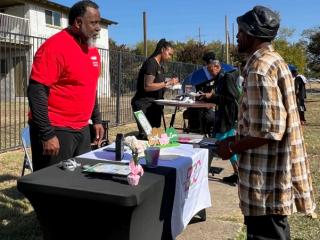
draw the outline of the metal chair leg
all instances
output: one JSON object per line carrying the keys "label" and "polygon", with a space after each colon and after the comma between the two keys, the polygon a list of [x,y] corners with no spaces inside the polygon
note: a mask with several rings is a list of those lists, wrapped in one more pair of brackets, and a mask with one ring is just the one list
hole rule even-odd
{"label": "metal chair leg", "polygon": [[22,172],[21,176],[24,176],[26,166],[27,158],[26,154],[25,154],[23,163]]}

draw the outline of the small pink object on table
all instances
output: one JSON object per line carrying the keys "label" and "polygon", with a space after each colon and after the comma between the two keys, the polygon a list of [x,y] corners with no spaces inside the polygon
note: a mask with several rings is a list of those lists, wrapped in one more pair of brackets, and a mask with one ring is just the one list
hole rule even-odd
{"label": "small pink object on table", "polygon": [[167,134],[166,133],[162,133],[164,134],[161,134],[159,141],[161,145],[169,144],[169,139]]}
{"label": "small pink object on table", "polygon": [[144,171],[141,165],[139,164],[135,164],[134,160],[133,160],[129,162],[129,167],[131,171],[131,173],[127,176],[127,180],[129,184],[129,185],[133,186],[137,186],[139,182],[141,176],[143,176],[144,172]]}

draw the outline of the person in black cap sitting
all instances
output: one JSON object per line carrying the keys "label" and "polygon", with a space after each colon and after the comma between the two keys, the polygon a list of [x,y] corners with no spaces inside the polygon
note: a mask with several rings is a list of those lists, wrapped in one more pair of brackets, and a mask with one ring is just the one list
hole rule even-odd
{"label": "person in black cap sitting", "polygon": [[[188,125],[189,131],[194,132],[199,132],[206,135],[211,136],[215,122],[215,113],[213,109],[201,108],[189,108],[183,113],[188,120]],[[214,52],[209,52],[205,53],[202,59],[204,62],[203,66],[207,71],[209,73],[210,77],[201,83],[195,85],[196,92],[207,93],[212,93],[214,89],[214,80],[220,78],[224,75],[219,64],[217,71],[210,65],[210,61],[215,60],[215,56]]]}
{"label": "person in black cap sitting", "polygon": [[220,142],[216,153],[224,159],[229,159],[235,152],[239,157],[238,165],[239,183],[238,181],[240,205],[247,228],[247,239],[269,239],[286,240],[290,239],[290,230],[287,218],[295,210],[308,214],[313,214],[315,207],[309,166],[306,156],[303,134],[294,92],[294,82],[287,64],[283,59],[274,49],[271,42],[276,36],[280,24],[279,15],[264,6],[256,6],[245,14],[237,18],[238,26],[237,40],[239,53],[246,53],[248,57],[243,73],[244,79],[243,94],[239,104],[238,127],[237,138],[230,138]]}
{"label": "person in black cap sitting", "polygon": [[[203,59],[207,64],[208,72],[212,75],[212,79],[209,81],[196,86],[197,90],[202,90],[205,94],[199,98],[207,102],[212,102],[216,104],[214,114],[213,131],[213,135],[216,139],[221,140],[231,136],[235,136],[236,132],[236,123],[238,111],[238,102],[240,94],[239,90],[236,84],[236,80],[231,74],[223,72],[220,62],[215,56],[214,52],[209,52],[204,55]],[[234,172],[231,176],[225,177],[224,176],[223,181],[232,184],[236,184],[238,180],[237,165],[237,155],[235,154],[230,157],[230,161],[232,165]]]}

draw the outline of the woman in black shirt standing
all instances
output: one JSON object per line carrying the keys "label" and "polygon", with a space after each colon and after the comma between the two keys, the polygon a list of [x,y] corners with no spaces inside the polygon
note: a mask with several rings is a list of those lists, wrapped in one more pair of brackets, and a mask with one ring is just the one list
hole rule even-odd
{"label": "woman in black shirt standing", "polygon": [[[158,105],[152,101],[159,99],[163,99],[165,88],[178,83],[178,78],[172,78],[167,80],[164,75],[164,71],[162,63],[171,59],[174,51],[172,46],[170,42],[166,41],[165,39],[161,39],[157,44],[155,51],[147,59],[143,64],[139,72],[137,83],[137,90],[135,95],[131,101],[132,108],[134,112],[142,110],[146,116],[152,127],[159,128],[161,125],[161,115],[163,111],[163,106]],[[143,132],[141,128],[138,123],[139,133],[139,138],[144,138],[147,136],[143,136]]]}

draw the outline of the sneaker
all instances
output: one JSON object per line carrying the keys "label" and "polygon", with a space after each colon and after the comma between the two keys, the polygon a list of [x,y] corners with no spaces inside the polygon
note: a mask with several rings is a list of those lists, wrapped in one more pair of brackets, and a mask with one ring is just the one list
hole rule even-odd
{"label": "sneaker", "polygon": [[234,184],[234,185],[238,183],[238,175],[236,173],[232,174],[233,175],[227,177],[223,177],[222,181],[230,184]]}

